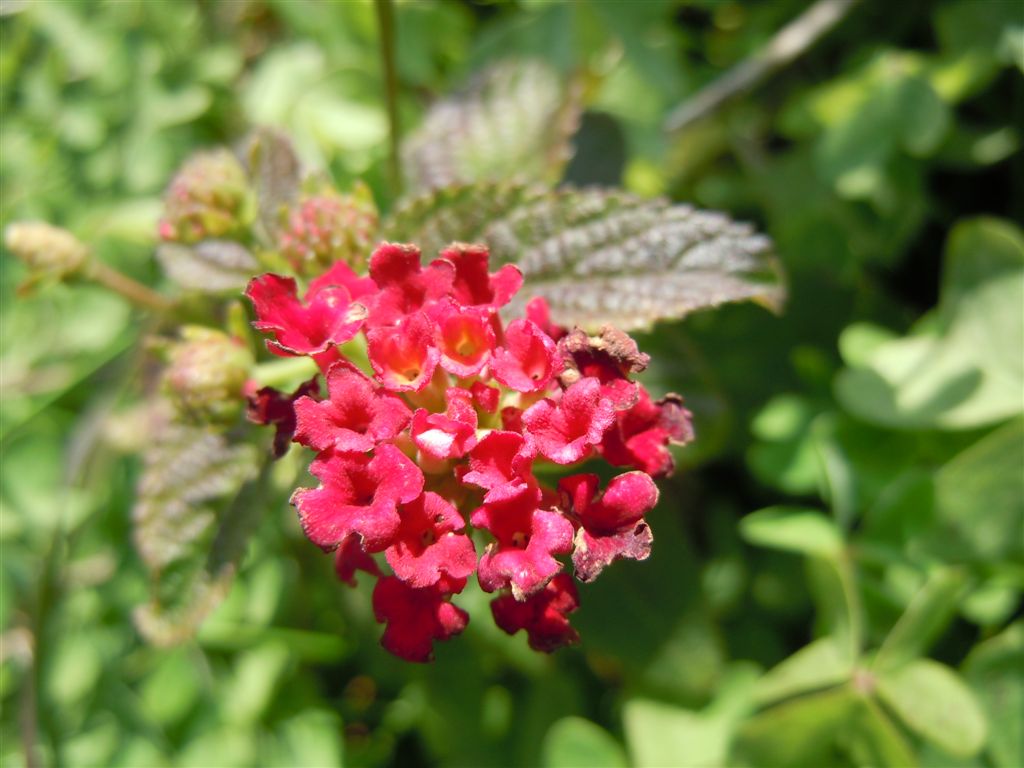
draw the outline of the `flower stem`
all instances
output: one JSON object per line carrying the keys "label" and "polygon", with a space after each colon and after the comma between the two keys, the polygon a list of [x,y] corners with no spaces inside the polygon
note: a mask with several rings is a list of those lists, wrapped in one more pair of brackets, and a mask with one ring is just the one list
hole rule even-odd
{"label": "flower stem", "polygon": [[88,266],[85,274],[100,284],[121,295],[136,304],[157,311],[166,311],[174,306],[174,301],[158,293],[100,261],[94,259]]}
{"label": "flower stem", "polygon": [[401,193],[401,177],[399,161],[399,140],[400,130],[398,110],[398,91],[395,60],[395,33],[393,0],[375,0],[375,7],[380,37],[380,48],[382,68],[385,84],[385,92],[389,124],[389,171],[392,191],[396,199]]}

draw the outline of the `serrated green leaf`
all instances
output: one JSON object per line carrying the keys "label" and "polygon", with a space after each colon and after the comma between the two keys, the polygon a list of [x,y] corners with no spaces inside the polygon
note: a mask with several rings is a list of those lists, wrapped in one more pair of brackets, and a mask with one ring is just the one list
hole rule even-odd
{"label": "serrated green leaf", "polygon": [[882,701],[912,730],[942,749],[954,755],[968,757],[978,752],[985,743],[987,732],[986,718],[973,694],[959,675],[949,667],[929,659],[917,659],[898,669],[885,672],[877,677],[877,691]]}
{"label": "serrated green leaf", "polygon": [[203,427],[171,423],[160,429],[143,455],[144,468],[139,481],[133,516],[135,546],[150,576],[151,600],[135,612],[140,631],[152,642],[162,645],[174,644],[192,635],[200,622],[224,596],[248,537],[249,519],[254,506],[238,492],[257,475],[258,461],[256,446],[229,441],[226,437]]}
{"label": "serrated green leaf", "polygon": [[834,558],[841,552],[843,545],[842,537],[832,520],[816,510],[802,508],[780,507],[770,507],[749,514],[740,521],[740,533],[748,542],[767,547],[827,558]]}
{"label": "serrated green leaf", "polygon": [[235,292],[241,290],[259,269],[259,263],[245,247],[235,242],[218,240],[206,240],[194,246],[172,243],[162,244],[157,251],[157,258],[166,274],[176,283],[186,290],[213,293]]}
{"label": "serrated green leaf", "polygon": [[878,669],[889,669],[896,668],[927,651],[931,644],[955,615],[958,604],[958,597],[966,583],[966,575],[963,571],[952,568],[943,568],[933,572],[912,600],[883,643],[874,660],[874,666]]}
{"label": "serrated green leaf", "polygon": [[513,60],[498,63],[475,77],[462,92],[438,101],[428,112],[422,125],[405,139],[402,154],[410,192],[415,193],[448,186],[457,183],[507,180],[557,182],[572,152],[570,139],[578,126],[582,107],[580,85],[564,78],[541,60]]}
{"label": "serrated green leaf", "polygon": [[608,732],[590,721],[577,717],[565,717],[555,722],[546,732],[542,749],[544,768],[624,768],[628,764],[622,747]]}
{"label": "serrated green leaf", "polygon": [[594,188],[550,190],[535,186],[482,184],[443,189],[407,203],[386,222],[382,230],[386,238],[416,243],[429,255],[454,241],[485,243],[492,252],[492,263],[516,263],[524,273],[527,282],[509,311],[520,311],[527,300],[540,295],[547,299],[555,322],[592,328],[608,323],[630,331],[648,326],[661,319],[677,319],[694,311],[730,302],[751,300],[778,310],[784,298],[780,269],[771,255],[771,242],[744,224],[736,223],[724,215],[658,199],[648,200],[620,191]]}
{"label": "serrated green leaf", "polygon": [[850,678],[853,670],[853,660],[847,650],[832,637],[823,637],[811,643],[780,663],[761,678],[755,690],[755,699],[760,705],[769,704],[788,697],[840,684]]}

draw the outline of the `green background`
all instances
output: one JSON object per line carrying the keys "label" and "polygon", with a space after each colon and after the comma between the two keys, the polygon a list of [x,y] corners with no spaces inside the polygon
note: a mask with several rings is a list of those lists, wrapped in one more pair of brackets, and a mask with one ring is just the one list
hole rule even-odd
{"label": "green background", "polygon": [[[643,381],[655,392],[680,391],[695,414],[699,441],[677,453],[681,471],[663,484],[650,561],[620,563],[581,591],[580,646],[543,657],[490,624],[486,595],[470,589],[460,601],[474,620],[425,667],[398,662],[379,649],[366,582],[352,592],[335,582],[329,559],[306,542],[286,501],[300,456],[277,466],[238,579],[196,638],[170,650],[146,645],[133,626],[133,610],[147,599],[147,575],[132,544],[131,510],[139,466],[131,408],[153,373],[137,344],[150,330],[145,316],[95,286],[57,285],[16,297],[25,269],[5,253],[0,269],[2,382],[0,762],[87,766],[199,765],[718,766],[835,765],[1020,766],[1024,761],[1024,627],[1019,606],[1024,579],[1024,262],[1021,128],[1024,109],[1024,9],[998,0],[863,2],[807,54],[679,134],[662,130],[671,109],[754,52],[806,7],[805,2],[594,2],[397,3],[397,58],[402,124],[414,129],[432,100],[499,57],[532,56],[587,81],[587,108],[565,181],[611,185],[725,211],[774,237],[791,294],[783,316],[742,304],[659,325],[638,339],[654,360]],[[271,123],[290,131],[305,161],[328,169],[341,189],[364,178],[384,211],[393,203],[387,179],[387,121],[373,5],[295,0],[230,2],[10,2],[0,3],[0,223],[39,217],[72,230],[110,264],[155,287],[165,282],[153,257],[161,192],[177,166],[195,149],[234,142],[253,124]]]}

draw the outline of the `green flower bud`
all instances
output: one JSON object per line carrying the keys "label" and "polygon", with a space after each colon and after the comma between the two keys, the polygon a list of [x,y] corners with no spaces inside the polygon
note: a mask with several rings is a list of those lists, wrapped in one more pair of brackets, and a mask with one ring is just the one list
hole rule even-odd
{"label": "green flower bud", "polygon": [[251,352],[239,341],[220,331],[198,326],[185,326],[181,331],[181,340],[171,343],[167,351],[168,361],[162,380],[165,393],[180,414],[205,421],[227,421],[237,417],[244,403],[243,390],[254,362]]}
{"label": "green flower bud", "polygon": [[81,270],[89,256],[88,248],[68,231],[40,221],[12,222],[4,231],[4,243],[8,250],[27,265],[32,272],[32,279],[54,278],[60,280]]}
{"label": "green flower bud", "polygon": [[331,191],[307,197],[289,211],[278,235],[278,248],[295,272],[302,275],[316,275],[340,259],[359,272],[364,268],[377,231],[378,214],[371,198],[360,189],[350,196]]}
{"label": "green flower bud", "polygon": [[190,158],[171,181],[164,198],[165,214],[159,225],[159,236],[166,241],[193,243],[204,239],[224,237],[237,233],[244,228],[251,207],[249,185],[245,170],[233,154],[225,148],[199,153]]}

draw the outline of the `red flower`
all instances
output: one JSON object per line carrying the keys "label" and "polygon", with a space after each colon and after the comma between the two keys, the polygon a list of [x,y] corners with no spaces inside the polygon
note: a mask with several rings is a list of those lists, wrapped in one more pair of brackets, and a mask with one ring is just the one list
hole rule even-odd
{"label": "red flower", "polygon": [[534,446],[521,435],[511,431],[492,431],[485,436],[469,454],[469,471],[462,476],[462,481],[486,489],[485,503],[505,501],[522,494],[533,482],[531,467],[535,453]]}
{"label": "red flower", "polygon": [[310,283],[310,291],[318,292],[332,286],[340,286],[347,289],[353,301],[357,301],[364,297],[374,294],[377,290],[376,284],[370,277],[359,277],[348,264],[343,261],[336,261],[331,268]]}
{"label": "red flower", "polygon": [[474,381],[470,388],[475,406],[483,412],[493,414],[497,412],[501,394],[501,390],[496,387],[489,386],[479,381]]}
{"label": "red flower", "polygon": [[567,615],[575,611],[579,605],[578,593],[572,578],[566,574],[557,574],[542,590],[520,602],[510,595],[502,595],[492,601],[491,608],[495,623],[509,635],[523,629],[527,631],[529,646],[535,650],[549,653],[563,646],[577,643],[579,639],[577,632],[570,624]]}
{"label": "red flower", "polygon": [[358,535],[352,534],[345,538],[335,552],[335,571],[340,581],[352,586],[356,586],[356,579],[355,575],[357,571],[363,571],[377,577],[382,575],[379,567],[373,557],[366,553],[363,549]]}
{"label": "red flower", "polygon": [[416,312],[426,305],[450,292],[455,272],[452,263],[437,259],[424,270],[421,266],[419,249],[412,245],[384,242],[371,255],[369,268],[370,276],[379,290],[370,305],[368,325],[372,327],[395,324],[404,316]]}
{"label": "red flower", "polygon": [[421,588],[435,584],[445,575],[453,579],[465,579],[476,569],[476,555],[473,544],[468,536],[455,533],[465,528],[464,520],[455,508],[441,496],[432,492],[425,492],[418,499],[401,507],[401,524],[390,547],[385,552],[386,559],[397,577],[410,586]]}
{"label": "red flower", "polygon": [[656,402],[652,402],[649,393],[640,385],[637,402],[629,409],[615,413],[615,422],[605,435],[599,448],[602,455],[611,465],[632,467],[656,477],[669,475],[674,467],[673,458],[668,448],[669,444],[686,444],[694,438],[690,412],[682,405],[682,398],[671,394]]}
{"label": "red flower", "polygon": [[452,300],[437,304],[431,315],[437,324],[435,341],[440,353],[440,366],[457,377],[466,378],[477,375],[489,360],[495,345],[495,336],[490,317],[486,312],[460,307]]}
{"label": "red flower", "polygon": [[540,493],[535,489],[529,489],[514,497],[478,508],[471,516],[473,526],[486,529],[497,539],[486,548],[478,566],[478,582],[487,593],[510,586],[515,599],[520,600],[542,588],[562,567],[553,555],[568,552],[571,547],[573,531],[571,523],[559,513],[537,509]]}
{"label": "red flower", "polygon": [[310,470],[322,483],[316,488],[301,488],[292,495],[292,503],[297,507],[304,532],[311,541],[326,550],[333,550],[352,533],[362,536],[363,547],[367,552],[381,551],[389,545],[401,522],[397,509],[398,504],[411,502],[422,493],[424,481],[423,472],[394,445],[382,444],[377,449],[374,458],[358,454],[323,453],[313,461]]}
{"label": "red flower", "polygon": [[319,451],[333,449],[343,452],[368,452],[380,441],[394,439],[410,421],[412,414],[401,398],[380,390],[354,366],[346,361],[339,361],[330,368],[326,376],[329,398],[320,402],[304,396],[294,403],[297,422],[295,441]]}
{"label": "red flower", "polygon": [[526,319],[533,322],[555,341],[560,340],[568,331],[564,328],[553,323],[550,317],[550,309],[546,299],[542,296],[538,296],[528,301],[525,307],[525,313]]}
{"label": "red flower", "polygon": [[574,539],[573,562],[577,578],[584,582],[593,581],[607,565],[620,558],[643,560],[649,556],[653,537],[649,527],[641,518],[657,504],[659,490],[649,476],[642,472],[636,471],[622,474],[612,479],[601,498],[595,498],[599,481],[596,475],[583,474],[563,478],[558,485],[563,497],[562,506],[579,521],[580,527]]}
{"label": "red flower", "polygon": [[384,387],[397,392],[422,391],[430,382],[441,354],[433,344],[434,330],[433,325],[427,316],[420,311],[404,318],[399,325],[374,328],[368,332],[368,356],[373,369]]}
{"label": "red flower", "polygon": [[554,341],[536,325],[528,320],[520,319],[511,322],[506,329],[504,344],[495,350],[492,366],[492,371],[496,379],[507,387],[523,393],[543,391],[558,372],[557,368],[559,360]]}
{"label": "red flower", "polygon": [[561,375],[562,385],[568,385],[584,377],[596,377],[603,386],[603,394],[608,397],[619,410],[629,408],[637,402],[639,385],[628,378],[629,374],[643,371],[649,363],[649,356],[639,351],[636,342],[626,334],[610,326],[604,326],[598,336],[589,336],[578,327],[558,341],[558,349],[562,356],[564,368]]}
{"label": "red flower", "polygon": [[317,356],[334,346],[352,339],[362,326],[365,310],[361,305],[352,303],[349,289],[342,285],[320,283],[317,287],[311,286],[302,303],[297,297],[297,288],[294,279],[268,273],[252,279],[246,290],[246,296],[253,302],[257,319],[252,325],[259,330],[272,333],[275,339],[266,341],[268,349],[275,354],[286,356],[306,355]]}
{"label": "red flower", "polygon": [[434,413],[422,408],[414,414],[410,434],[417,447],[427,455],[440,460],[460,458],[476,444],[477,414],[472,405],[472,396],[468,391],[452,386],[446,392],[447,409],[444,414]]}
{"label": "red flower", "polygon": [[455,276],[452,288],[452,295],[457,302],[465,307],[476,306],[497,309],[506,305],[520,288],[523,282],[522,272],[515,265],[505,265],[494,273],[488,273],[489,252],[485,245],[469,245],[460,243],[451,245],[441,252],[440,256],[455,266]]}
{"label": "red flower", "polygon": [[275,429],[273,444],[273,456],[280,459],[286,452],[296,429],[296,415],[294,405],[296,400],[305,398],[319,393],[319,385],[315,378],[302,384],[289,396],[272,387],[264,387],[247,396],[247,419],[253,423],[265,425],[274,425]]}
{"label": "red flower", "polygon": [[466,579],[450,580],[445,579],[430,587],[414,588],[393,577],[379,579],[373,594],[373,607],[376,620],[387,625],[380,642],[388,651],[408,661],[425,662],[433,658],[433,640],[445,640],[463,631],[469,620],[468,614],[448,601],[451,594],[462,592]]}
{"label": "red flower", "polygon": [[548,397],[536,403],[524,412],[522,417],[524,429],[533,437],[540,453],[555,463],[568,464],[581,460],[590,452],[591,446],[600,443],[603,435],[614,420],[614,408],[610,399],[603,395],[601,382],[597,378],[588,377],[579,380],[563,392],[559,403]]}

